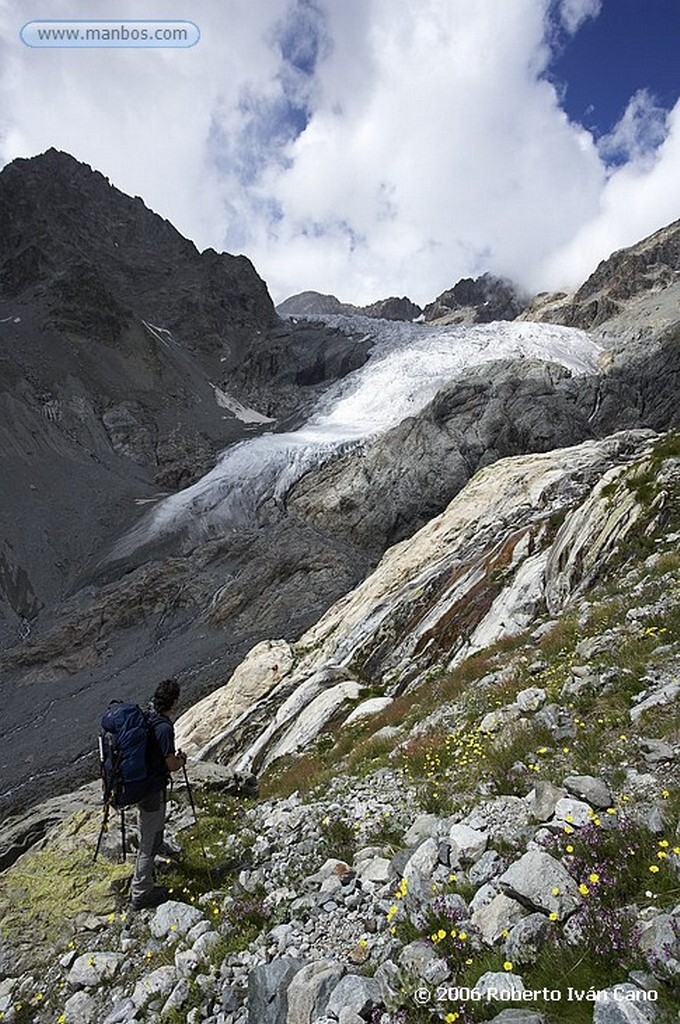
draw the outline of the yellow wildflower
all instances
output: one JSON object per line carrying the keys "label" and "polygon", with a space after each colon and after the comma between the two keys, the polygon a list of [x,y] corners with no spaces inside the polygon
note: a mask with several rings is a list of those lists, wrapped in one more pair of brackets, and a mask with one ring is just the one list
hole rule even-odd
{"label": "yellow wildflower", "polygon": [[503,965],[504,970],[507,971],[512,971],[513,967],[513,963],[509,961],[505,961]]}

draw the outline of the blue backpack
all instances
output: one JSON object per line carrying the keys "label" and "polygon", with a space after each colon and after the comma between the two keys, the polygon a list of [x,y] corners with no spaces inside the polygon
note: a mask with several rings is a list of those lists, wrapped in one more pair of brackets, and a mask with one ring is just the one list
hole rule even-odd
{"label": "blue backpack", "polygon": [[154,735],[147,716],[138,705],[114,700],[102,717],[99,744],[104,803],[116,809],[122,809],[138,802],[148,795],[151,789],[149,757],[149,747]]}

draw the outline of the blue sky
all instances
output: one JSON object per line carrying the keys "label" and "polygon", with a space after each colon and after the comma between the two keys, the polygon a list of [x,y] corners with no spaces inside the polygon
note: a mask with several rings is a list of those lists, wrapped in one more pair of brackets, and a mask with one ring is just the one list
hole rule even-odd
{"label": "blue sky", "polygon": [[[199,44],[184,50],[49,50],[28,48],[18,36],[28,14],[25,0],[0,0],[0,164],[57,146],[105,173],[118,188],[141,198],[200,246],[248,254],[278,301],[305,288],[336,293],[342,300],[365,303],[397,293],[424,304],[459,279],[488,271],[510,277],[530,291],[574,288],[613,250],[633,243],[680,216],[680,111],[677,64],[680,0],[145,0],[144,17],[190,19],[202,30]],[[92,18],[92,0],[32,0],[30,18]],[[140,18],[139,0],[115,0],[115,18]]]}
{"label": "blue sky", "polygon": [[670,109],[677,101],[680,90],[680,3],[676,0],[604,0],[596,18],[588,19],[574,36],[569,38],[552,63],[550,69],[556,80],[565,83],[564,107],[571,118],[582,123],[598,136],[609,133],[622,116],[631,96],[641,88],[649,90],[663,108]]}

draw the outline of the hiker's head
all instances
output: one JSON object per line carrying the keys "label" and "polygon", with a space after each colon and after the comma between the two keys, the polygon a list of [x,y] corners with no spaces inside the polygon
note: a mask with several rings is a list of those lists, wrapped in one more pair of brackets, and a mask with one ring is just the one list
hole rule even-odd
{"label": "hiker's head", "polygon": [[178,682],[174,679],[170,678],[159,683],[153,695],[153,704],[157,713],[164,714],[171,710],[178,700],[180,692],[180,687]]}

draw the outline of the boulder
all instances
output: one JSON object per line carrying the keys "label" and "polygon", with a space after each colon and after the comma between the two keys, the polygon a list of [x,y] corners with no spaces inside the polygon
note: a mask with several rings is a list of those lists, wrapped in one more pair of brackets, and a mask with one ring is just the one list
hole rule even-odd
{"label": "boulder", "polygon": [[598,993],[599,997],[594,1005],[593,1024],[651,1024],[655,1019],[658,1012],[654,1003],[645,1000],[646,993],[631,983],[621,983],[613,986]]}
{"label": "boulder", "polygon": [[287,989],[288,1010],[285,1024],[311,1024],[324,1014],[331,994],[346,971],[345,965],[329,960],[317,960],[300,969],[293,977]]}
{"label": "boulder", "polygon": [[184,935],[204,918],[203,913],[196,907],[176,901],[168,901],[157,908],[150,924],[151,933],[155,938],[162,939],[169,935],[174,935],[178,937]]}
{"label": "boulder", "polygon": [[575,775],[564,778],[564,785],[569,793],[585,801],[593,807],[604,809],[612,806],[612,793],[602,779],[586,775]]}
{"label": "boulder", "polygon": [[504,953],[508,961],[519,964],[530,964],[536,960],[545,943],[550,930],[550,923],[543,913],[533,913],[522,919],[511,929],[504,946]]}
{"label": "boulder", "polygon": [[481,857],[487,847],[488,836],[484,833],[467,825],[460,823],[452,826],[449,832],[450,856],[450,863],[452,867],[461,867],[465,864],[474,863]]}
{"label": "boulder", "polygon": [[343,1009],[348,1009],[361,1018],[368,1018],[381,999],[381,991],[379,983],[373,978],[347,974],[341,979],[332,991],[326,1007],[326,1012],[331,1016],[335,1016],[339,1018]]}
{"label": "boulder", "polygon": [[288,1006],[287,993],[291,981],[304,965],[304,961],[292,958],[278,958],[269,963],[256,966],[249,972],[247,1001],[248,1015],[248,1024],[280,1024],[287,1019]]}
{"label": "boulder", "polygon": [[564,920],[577,910],[582,901],[576,884],[560,862],[545,852],[531,850],[515,861],[499,879],[499,883],[504,892],[532,910],[548,914],[555,913],[558,920]]}
{"label": "boulder", "polygon": [[99,1011],[96,1003],[92,995],[84,991],[80,991],[73,994],[64,1004],[64,1014],[69,1024],[98,1024],[99,1018]]}
{"label": "boulder", "polygon": [[158,968],[138,981],[132,994],[132,1001],[137,1009],[154,997],[161,997],[165,1000],[174,989],[178,981],[177,971],[174,966],[167,965]]}
{"label": "boulder", "polygon": [[110,981],[115,977],[126,958],[123,954],[111,952],[94,952],[81,954],[74,962],[67,977],[68,983],[75,988],[97,988],[102,984]]}
{"label": "boulder", "polygon": [[489,945],[493,945],[526,914],[525,908],[515,900],[502,893],[495,897],[492,901],[474,912],[471,919],[473,924],[478,930],[484,942]]}

